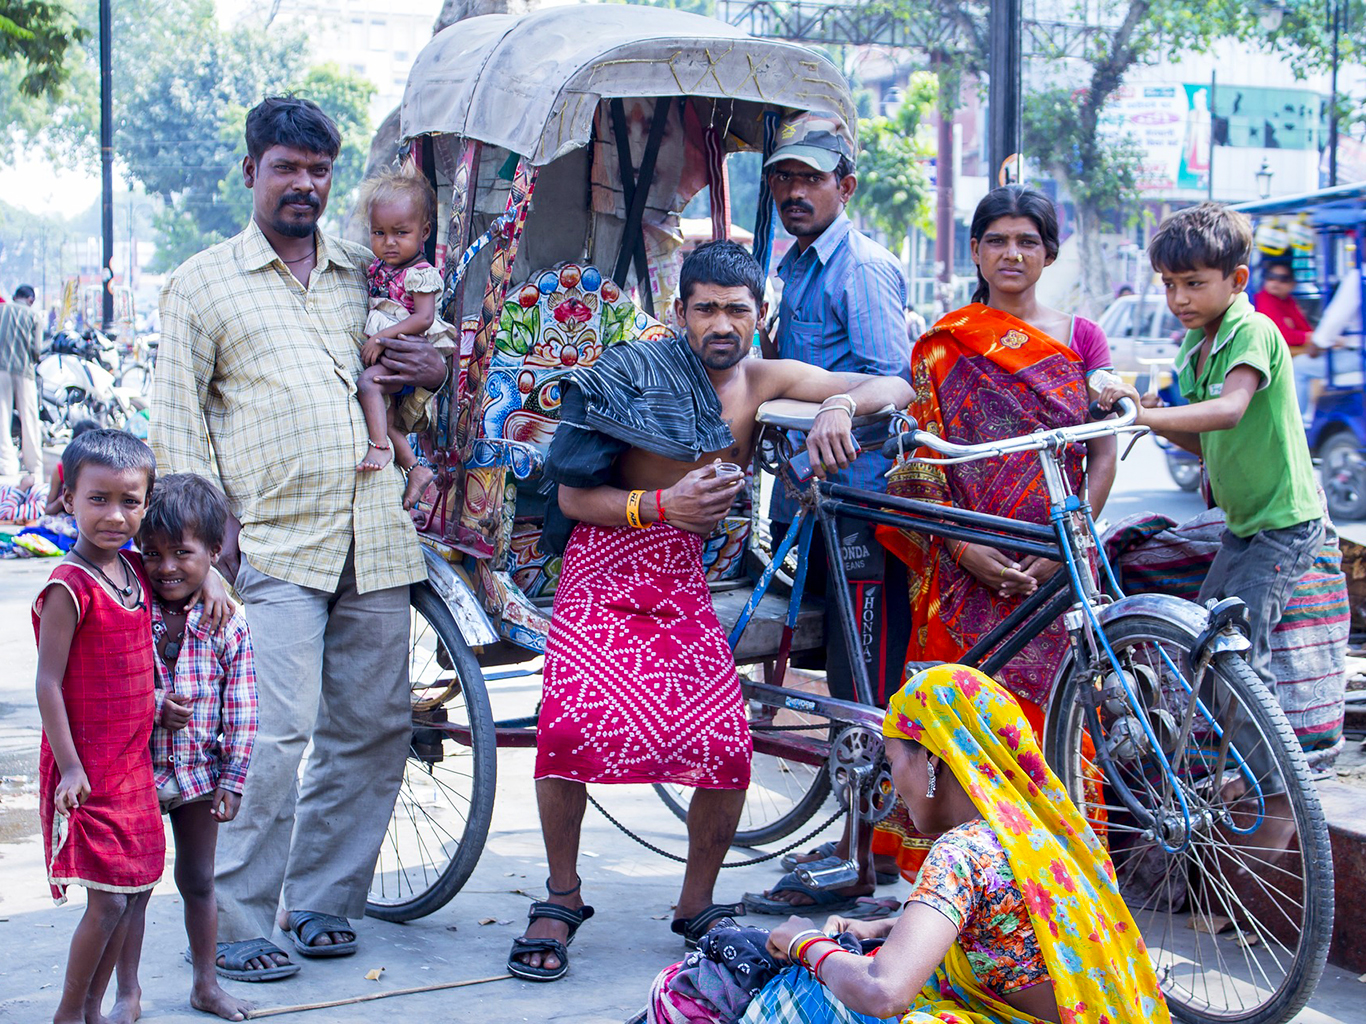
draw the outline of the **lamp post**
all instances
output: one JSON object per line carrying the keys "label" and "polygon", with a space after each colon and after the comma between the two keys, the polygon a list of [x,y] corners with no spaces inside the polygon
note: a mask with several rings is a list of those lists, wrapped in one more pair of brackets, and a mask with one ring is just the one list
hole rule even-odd
{"label": "lamp post", "polygon": [[100,106],[100,142],[102,185],[102,255],[100,284],[102,293],[101,326],[105,332],[111,330],[113,317],[112,270],[114,242],[112,171],[113,148],[112,76],[112,16],[110,0],[99,0]]}
{"label": "lamp post", "polygon": [[1255,176],[1257,191],[1262,200],[1268,199],[1271,193],[1272,178],[1274,173],[1270,167],[1268,161],[1264,158]]}

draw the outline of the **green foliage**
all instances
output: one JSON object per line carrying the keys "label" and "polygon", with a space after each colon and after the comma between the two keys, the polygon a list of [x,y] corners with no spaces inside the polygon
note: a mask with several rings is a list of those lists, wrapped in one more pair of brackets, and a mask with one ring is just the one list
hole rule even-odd
{"label": "green foliage", "polygon": [[895,250],[914,224],[929,231],[932,214],[931,198],[933,191],[929,183],[926,161],[934,150],[920,138],[920,127],[935,103],[937,84],[934,75],[917,73],[911,76],[900,107],[893,116],[860,118],[859,129],[860,154],[857,167],[859,184],[850,205],[851,210],[860,214],[880,230]]}
{"label": "green foliage", "polygon": [[1137,172],[1143,157],[1142,149],[1130,138],[1112,140],[1098,135],[1092,142],[1092,157],[1084,163],[1079,156],[1088,140],[1077,111],[1078,99],[1071,90],[1055,88],[1027,95],[1023,105],[1022,131],[1024,151],[1032,155],[1053,179],[1064,184],[1075,200],[1093,210],[1105,211],[1120,224],[1133,225],[1139,216],[1141,195],[1138,187]]}
{"label": "green foliage", "polygon": [[[240,164],[246,148],[241,135],[246,111],[265,96],[293,93],[313,99],[337,121],[344,138],[330,202],[329,227],[340,220],[363,173],[371,129],[367,109],[375,87],[335,65],[306,66],[306,39],[286,28],[219,27],[211,0],[121,0],[113,5],[115,152],[117,170],[164,204],[155,221],[159,235],[157,269],[167,269],[208,244],[238,232],[250,215],[250,194],[242,184]],[[28,103],[10,124],[9,148],[42,146],[55,161],[93,169],[98,163],[98,0],[85,0],[78,16],[85,31],[83,46],[74,47],[63,70],[71,82],[68,92]],[[0,103],[7,102],[22,85],[8,64],[0,60]]]}
{"label": "green foliage", "polygon": [[38,97],[57,91],[65,82],[68,74],[67,51],[88,35],[62,3],[43,0],[0,0],[0,89],[25,97]]}

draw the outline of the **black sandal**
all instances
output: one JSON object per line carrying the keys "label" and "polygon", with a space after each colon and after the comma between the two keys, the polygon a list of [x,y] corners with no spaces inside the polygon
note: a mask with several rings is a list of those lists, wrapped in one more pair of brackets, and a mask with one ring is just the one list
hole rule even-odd
{"label": "black sandal", "polygon": [[673,932],[684,937],[686,949],[691,950],[696,948],[702,936],[719,922],[729,920],[731,925],[735,927],[734,917],[746,915],[747,909],[743,903],[729,905],[712,904],[691,918],[677,918],[673,920],[670,927]]}
{"label": "black sandal", "polygon": [[[567,946],[571,944],[579,927],[595,914],[594,908],[586,905],[576,910],[548,902],[538,901],[531,904],[528,913],[529,924],[538,919],[558,920],[568,926],[567,939],[563,942],[556,939],[519,937],[514,939],[507,963],[507,971],[516,977],[537,982],[556,981],[567,973],[569,964]],[[553,954],[560,962],[558,968],[535,967],[519,961],[516,957],[531,953]],[[581,889],[581,879],[572,889],[561,892],[551,889],[547,879],[547,891],[553,896],[569,896]]]}

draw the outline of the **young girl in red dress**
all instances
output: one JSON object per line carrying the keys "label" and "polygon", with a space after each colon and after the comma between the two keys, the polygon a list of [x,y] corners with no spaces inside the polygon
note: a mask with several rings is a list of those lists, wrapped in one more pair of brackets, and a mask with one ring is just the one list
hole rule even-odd
{"label": "young girl in red dress", "polygon": [[[141,925],[149,894],[164,870],[165,843],[149,748],[154,713],[153,648],[146,582],[138,555],[118,550],[138,532],[155,474],[152,450],[127,432],[95,429],[72,441],[63,454],[64,503],[80,531],[75,546],[54,570],[32,608],[39,653],[36,690],[43,726],[40,756],[40,811],[48,876],[54,899],[63,903],[67,886],[75,883],[88,889],[88,906],[72,937],[64,986],[53,1024],[98,1020],[104,993],[131,924]],[[139,992],[121,990],[109,1019],[120,1024],[137,1019]]]}

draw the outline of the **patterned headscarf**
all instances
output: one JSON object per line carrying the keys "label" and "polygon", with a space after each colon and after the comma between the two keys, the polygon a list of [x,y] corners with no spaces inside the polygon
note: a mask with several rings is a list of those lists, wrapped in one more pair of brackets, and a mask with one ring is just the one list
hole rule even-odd
{"label": "patterned headscarf", "polygon": [[[946,664],[918,673],[891,699],[883,726],[883,735],[916,742],[945,761],[999,839],[1022,893],[1048,969],[1063,1024],[1124,1024],[1135,1021],[1169,1024],[1170,1018],[1141,935],[1118,891],[1110,856],[1046,763],[1016,701],[996,682],[975,669]],[[955,943],[941,968],[932,976],[902,1023],[947,1022],[1035,1022],[984,989],[973,974],[960,944]]]}

